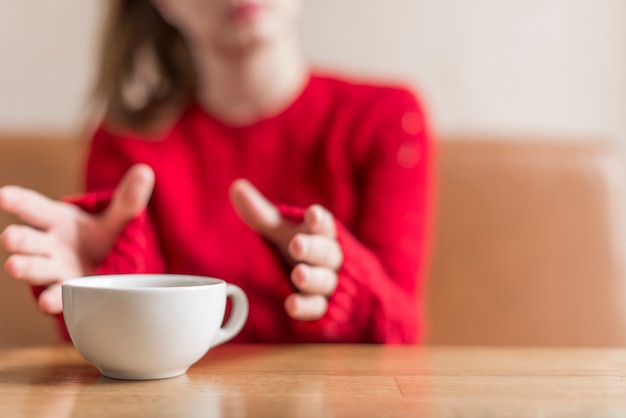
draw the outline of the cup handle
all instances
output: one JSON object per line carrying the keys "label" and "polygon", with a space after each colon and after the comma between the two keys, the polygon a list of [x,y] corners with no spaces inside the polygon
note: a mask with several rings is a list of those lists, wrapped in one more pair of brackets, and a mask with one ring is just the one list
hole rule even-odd
{"label": "cup handle", "polygon": [[213,342],[212,347],[225,343],[235,337],[241,330],[245,324],[248,316],[249,308],[247,296],[241,288],[235,285],[227,284],[226,296],[232,299],[232,309],[228,321],[219,329]]}

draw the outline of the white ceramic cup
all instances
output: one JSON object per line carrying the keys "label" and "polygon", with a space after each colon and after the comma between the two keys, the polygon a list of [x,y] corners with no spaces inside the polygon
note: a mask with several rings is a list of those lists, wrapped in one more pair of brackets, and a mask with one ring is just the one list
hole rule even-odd
{"label": "white ceramic cup", "polygon": [[[62,286],[64,318],[71,338],[78,351],[105,376],[118,379],[137,380],[160,379],[181,375],[210,349],[231,339],[238,334],[245,324],[248,314],[248,301],[244,292],[238,287],[218,279],[194,276],[159,274],[140,275],[107,275],[77,278],[65,281]],[[227,298],[231,298],[233,309],[227,322],[222,328]]]}

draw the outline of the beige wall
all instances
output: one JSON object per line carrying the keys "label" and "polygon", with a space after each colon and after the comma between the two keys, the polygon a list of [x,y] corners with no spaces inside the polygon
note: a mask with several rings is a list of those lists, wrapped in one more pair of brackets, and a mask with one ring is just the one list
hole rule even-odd
{"label": "beige wall", "polygon": [[[626,19],[626,1],[619,0],[304,0],[306,11],[302,25],[305,50],[313,61],[325,67],[339,68],[353,72],[403,78],[418,86],[428,104],[439,132],[516,132],[616,138],[626,143]],[[3,0],[0,4],[0,128],[65,130],[77,126],[92,71],[101,0]]]}
{"label": "beige wall", "polygon": [[[403,78],[417,87],[430,107],[433,119],[440,132],[473,131],[523,132],[581,136],[604,136],[626,141],[626,2],[619,0],[306,0],[302,28],[304,46],[308,56],[321,66],[362,74]],[[5,0],[0,3],[0,93],[0,128],[65,130],[76,127],[82,115],[84,93],[90,81],[101,5],[99,0]]]}
{"label": "beige wall", "polygon": [[0,130],[43,130],[50,129],[56,131],[71,129],[77,126],[84,100],[91,78],[101,3],[107,0],[1,0],[0,5]]}
{"label": "beige wall", "polygon": [[310,56],[321,63],[377,73],[398,75],[417,84],[431,106],[437,126],[444,131],[489,131],[595,135],[606,135],[626,141],[626,2],[621,0],[310,0],[304,23],[305,46]]}

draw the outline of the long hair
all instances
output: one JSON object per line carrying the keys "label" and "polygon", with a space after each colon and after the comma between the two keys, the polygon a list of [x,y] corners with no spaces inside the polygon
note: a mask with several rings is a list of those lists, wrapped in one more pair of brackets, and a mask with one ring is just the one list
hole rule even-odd
{"label": "long hair", "polygon": [[100,56],[99,71],[96,77],[93,94],[96,105],[103,111],[105,120],[124,127],[143,129],[164,113],[179,110],[193,95],[197,84],[195,70],[188,47],[179,31],[167,23],[155,9],[150,0],[107,0],[109,9],[104,28]]}

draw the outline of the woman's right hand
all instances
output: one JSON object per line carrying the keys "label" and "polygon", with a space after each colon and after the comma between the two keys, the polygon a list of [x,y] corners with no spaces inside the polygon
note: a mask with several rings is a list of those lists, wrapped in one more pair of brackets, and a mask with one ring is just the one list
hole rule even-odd
{"label": "woman's right hand", "polygon": [[61,283],[67,279],[94,274],[99,265],[113,246],[126,224],[144,210],[148,202],[154,186],[154,173],[148,165],[138,164],[129,169],[120,182],[113,195],[109,207],[103,212],[96,215],[89,214],[73,204],[52,200],[34,191],[15,186],[7,186],[0,188],[0,208],[19,217],[26,225],[10,225],[5,229],[0,237],[1,244],[9,254],[5,264],[6,271],[14,278],[36,286],[48,286],[40,296],[38,302],[41,311],[53,314],[60,313],[62,308]]}

